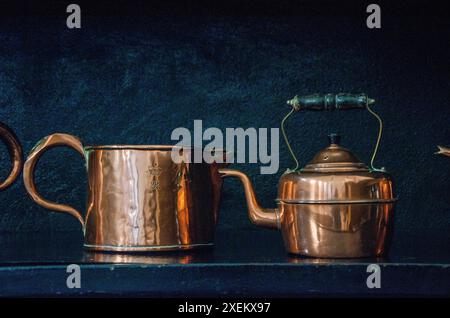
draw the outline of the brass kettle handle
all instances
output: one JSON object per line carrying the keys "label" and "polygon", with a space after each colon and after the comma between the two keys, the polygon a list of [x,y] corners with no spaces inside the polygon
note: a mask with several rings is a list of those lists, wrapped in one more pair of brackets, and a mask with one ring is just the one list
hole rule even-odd
{"label": "brass kettle handle", "polygon": [[373,163],[378,149],[382,134],[383,123],[379,115],[378,115],[369,107],[375,103],[375,100],[370,98],[365,93],[358,94],[341,93],[337,94],[317,94],[302,96],[296,96],[292,99],[287,101],[287,104],[292,107],[291,111],[282,119],[281,128],[284,139],[290,153],[296,165],[293,171],[299,170],[299,163],[291,147],[284,127],[287,119],[294,113],[302,110],[317,111],[349,110],[350,109],[366,109],[379,121],[379,130],[377,139],[371,159],[370,165],[372,170],[377,171],[381,171],[385,169],[378,169],[373,166]]}
{"label": "brass kettle handle", "polygon": [[61,204],[47,200],[40,195],[36,187],[34,177],[35,168],[41,156],[48,150],[54,147],[61,146],[71,147],[84,157],[84,148],[79,138],[67,134],[55,133],[40,140],[31,151],[25,163],[23,177],[26,190],[31,197],[36,203],[45,208],[56,211],[68,213],[78,219],[81,224],[84,232],[85,223],[81,213],[73,207],[63,204]]}
{"label": "brass kettle handle", "polygon": [[21,171],[23,164],[23,153],[21,145],[17,137],[11,129],[6,125],[0,122],[0,138],[4,143],[7,147],[10,158],[12,165],[9,175],[4,181],[0,183],[0,190],[3,190],[7,188],[12,185],[19,175]]}

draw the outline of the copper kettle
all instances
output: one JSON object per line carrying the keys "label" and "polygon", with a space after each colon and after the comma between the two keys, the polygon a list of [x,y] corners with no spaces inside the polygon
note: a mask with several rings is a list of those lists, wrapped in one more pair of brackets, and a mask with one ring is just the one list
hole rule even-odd
{"label": "copper kettle", "polygon": [[[290,253],[314,257],[337,258],[349,258],[379,256],[385,253],[390,232],[395,201],[392,178],[384,169],[377,169],[372,166],[381,136],[382,124],[380,117],[369,108],[375,102],[364,94],[353,95],[349,94],[297,96],[287,103],[292,106],[291,112],[283,119],[281,128],[288,148],[296,163],[296,167],[287,171],[281,176],[278,187],[277,208],[271,209],[262,208],[257,201],[251,181],[243,172],[230,169],[221,169],[220,172],[226,177],[230,176],[239,178],[244,186],[249,216],[252,222],[257,225],[281,229],[286,249]],[[340,137],[335,134],[329,135],[329,145],[317,153],[311,161],[302,169],[298,169],[298,161],[291,148],[284,130],[284,123],[291,114],[303,110],[333,110],[336,109],[366,109],[379,120],[380,128],[370,168],[358,160],[354,154],[340,145]]]}

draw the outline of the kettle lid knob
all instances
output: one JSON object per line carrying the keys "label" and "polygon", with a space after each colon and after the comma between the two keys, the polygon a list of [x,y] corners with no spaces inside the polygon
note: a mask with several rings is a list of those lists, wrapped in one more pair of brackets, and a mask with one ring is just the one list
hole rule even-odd
{"label": "kettle lid knob", "polygon": [[340,135],[335,133],[332,133],[328,135],[329,142],[330,144],[339,145],[341,140],[341,136]]}

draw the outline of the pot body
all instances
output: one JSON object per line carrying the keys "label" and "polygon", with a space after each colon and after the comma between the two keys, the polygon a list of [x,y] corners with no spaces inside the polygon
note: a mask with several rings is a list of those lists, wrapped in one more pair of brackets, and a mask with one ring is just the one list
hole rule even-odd
{"label": "pot body", "polygon": [[87,168],[89,183],[84,246],[89,249],[123,251],[164,250],[189,249],[213,244],[215,226],[218,212],[221,188],[221,179],[217,172],[217,164],[175,163],[171,157],[171,148],[157,147],[150,149],[110,149],[101,147],[86,149]]}
{"label": "pot body", "polygon": [[374,257],[383,255],[387,250],[390,238],[394,208],[394,203],[346,204],[287,204],[280,201],[279,205],[280,215],[280,225],[285,246],[288,252],[312,257],[335,258],[349,258]]}
{"label": "pot body", "polygon": [[[122,145],[84,147],[77,137],[65,134],[54,134],[44,138],[34,147],[25,164],[24,171],[24,182],[28,192],[36,203],[51,210],[68,213],[77,218],[82,225],[84,233],[84,247],[90,250],[135,252],[148,251],[183,250],[213,245],[215,226],[217,222],[222,182],[218,169],[225,164],[219,163],[193,163],[191,149],[179,148],[176,161],[172,157],[173,146],[144,146]],[[85,160],[88,178],[87,205],[85,216],[72,207],[44,199],[37,191],[34,181],[34,170],[40,156],[48,149],[57,146],[67,146],[76,150]]]}

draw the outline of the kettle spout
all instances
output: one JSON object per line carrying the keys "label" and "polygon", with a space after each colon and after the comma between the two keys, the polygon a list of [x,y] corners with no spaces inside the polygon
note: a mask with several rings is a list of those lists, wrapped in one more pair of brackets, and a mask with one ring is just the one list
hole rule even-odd
{"label": "kettle spout", "polygon": [[438,144],[439,151],[434,154],[441,154],[446,156],[450,156],[450,148],[442,146],[439,146]]}
{"label": "kettle spout", "polygon": [[262,208],[257,201],[253,186],[250,180],[246,174],[237,170],[229,169],[220,169],[218,173],[221,173],[223,177],[236,177],[240,179],[244,187],[246,199],[248,207],[248,214],[251,221],[256,225],[271,228],[280,228],[280,218],[278,209],[270,209]]}

